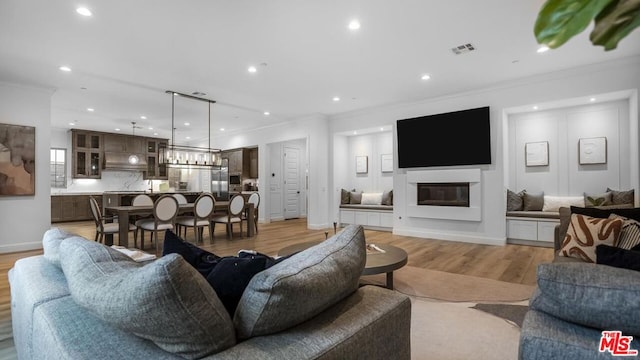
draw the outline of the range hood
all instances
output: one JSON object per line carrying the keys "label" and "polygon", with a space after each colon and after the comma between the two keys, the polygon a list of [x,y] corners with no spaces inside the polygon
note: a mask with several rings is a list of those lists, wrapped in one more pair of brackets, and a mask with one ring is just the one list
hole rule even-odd
{"label": "range hood", "polygon": [[104,170],[136,171],[147,171],[147,160],[145,155],[136,153],[112,152],[104,152]]}

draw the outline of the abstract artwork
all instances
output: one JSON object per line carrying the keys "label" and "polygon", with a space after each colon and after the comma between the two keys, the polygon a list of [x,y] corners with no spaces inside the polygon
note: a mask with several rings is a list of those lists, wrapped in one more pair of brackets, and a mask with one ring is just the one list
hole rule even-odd
{"label": "abstract artwork", "polygon": [[0,196],[29,195],[35,195],[35,127],[4,124],[0,124]]}
{"label": "abstract artwork", "polygon": [[525,164],[527,167],[536,166],[548,166],[549,164],[548,141],[543,141],[541,142],[531,142],[525,144]]}
{"label": "abstract artwork", "polygon": [[356,156],[356,174],[364,174],[368,173],[368,157],[366,156]]}
{"label": "abstract artwork", "polygon": [[607,160],[607,148],[606,137],[596,137],[592,138],[579,138],[579,164],[583,165],[590,164],[606,164]]}

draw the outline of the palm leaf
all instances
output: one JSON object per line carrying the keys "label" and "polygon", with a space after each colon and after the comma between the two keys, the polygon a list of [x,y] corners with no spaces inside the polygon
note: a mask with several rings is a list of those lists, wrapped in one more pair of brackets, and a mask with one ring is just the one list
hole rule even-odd
{"label": "palm leaf", "polygon": [[594,45],[599,45],[604,46],[605,50],[611,50],[616,48],[619,41],[640,25],[640,0],[619,0],[611,3],[600,12],[595,19],[595,26],[590,35],[590,39]]}

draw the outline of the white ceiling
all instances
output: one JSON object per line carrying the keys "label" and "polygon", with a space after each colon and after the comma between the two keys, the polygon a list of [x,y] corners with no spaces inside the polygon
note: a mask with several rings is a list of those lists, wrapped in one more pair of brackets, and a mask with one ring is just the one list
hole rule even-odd
{"label": "white ceiling", "polygon": [[[116,126],[126,133],[132,133],[131,121],[137,121],[136,135],[171,137],[171,97],[166,90],[190,94],[196,91],[207,93],[204,97],[218,102],[212,106],[212,135],[219,135],[221,126],[232,132],[281,122],[316,113],[331,115],[371,107],[418,100],[485,87],[508,80],[636,55],[640,55],[640,31],[636,31],[621,42],[616,50],[607,52],[590,44],[587,31],[558,49],[539,55],[532,28],[542,0],[455,0],[443,1],[409,0],[312,1],[308,0],[234,1],[206,0],[179,1],[171,0],[124,1],[0,0],[0,80],[48,87],[56,90],[52,99],[52,123],[53,127],[70,128],[69,122],[75,122],[77,128],[114,132]],[[208,119],[206,103],[176,98],[176,144],[181,136],[202,137]],[[453,55],[451,47],[472,43],[478,50],[462,55]],[[93,17],[79,16],[74,9],[81,5],[93,10]],[[363,26],[355,33],[346,28],[352,18],[358,18]],[[431,73],[431,81],[419,80],[423,73]],[[71,67],[71,73],[61,72],[58,68],[63,65]],[[252,75],[246,70],[252,64],[259,69]],[[193,122],[188,129],[182,125],[183,121]],[[331,101],[337,95],[342,101]]]}

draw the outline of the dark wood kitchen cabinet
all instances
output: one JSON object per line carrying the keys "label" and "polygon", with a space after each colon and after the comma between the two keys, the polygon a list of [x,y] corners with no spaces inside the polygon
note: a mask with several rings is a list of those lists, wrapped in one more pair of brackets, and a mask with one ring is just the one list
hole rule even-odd
{"label": "dark wood kitchen cabinet", "polygon": [[166,148],[168,143],[167,139],[146,138],[146,144],[147,170],[143,174],[143,179],[148,180],[168,180],[168,173],[166,164],[159,164],[159,148]]}
{"label": "dark wood kitchen cabinet", "polygon": [[[92,216],[89,203],[89,198],[91,195],[51,195],[51,222],[79,221],[92,220]],[[98,202],[100,209],[102,206],[102,195],[93,195],[93,196]]]}
{"label": "dark wood kitchen cabinet", "polygon": [[146,152],[146,138],[137,136],[116,134],[104,134],[104,152],[120,152],[136,154],[141,154]]}
{"label": "dark wood kitchen cabinet", "polygon": [[89,131],[72,130],[72,174],[73,178],[101,178],[101,172],[103,152],[103,134]]}

